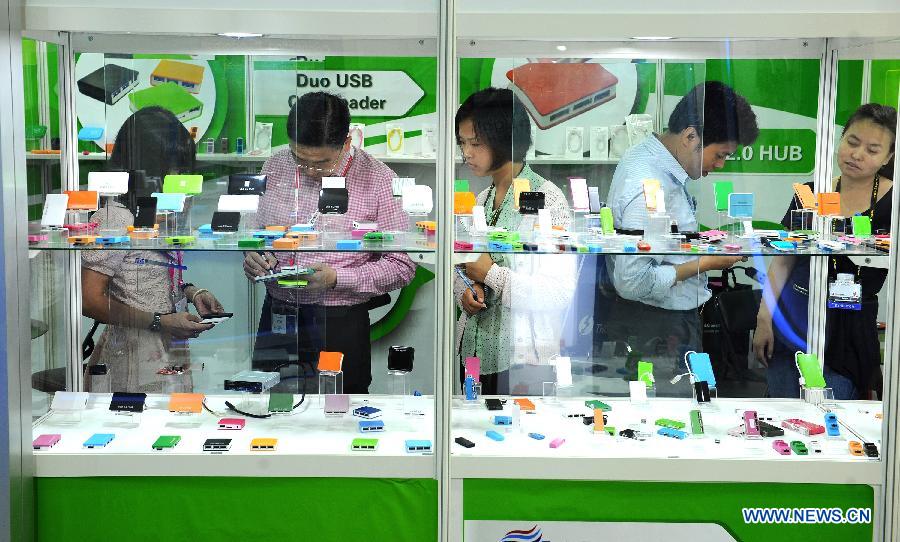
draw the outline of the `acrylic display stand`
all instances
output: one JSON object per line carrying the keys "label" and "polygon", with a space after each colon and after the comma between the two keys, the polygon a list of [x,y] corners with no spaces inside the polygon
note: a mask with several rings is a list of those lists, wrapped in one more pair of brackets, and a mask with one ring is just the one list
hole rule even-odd
{"label": "acrylic display stand", "polygon": [[808,388],[803,383],[802,377],[800,380],[800,399],[805,402],[814,405],[819,405],[833,403],[835,400],[833,390],[832,388]]}
{"label": "acrylic display stand", "polygon": [[[114,194],[105,194],[101,193],[99,196],[103,202],[100,208],[97,212],[101,215],[103,224],[109,224],[108,216],[110,204],[118,196]],[[98,228],[98,232],[104,235],[117,234],[121,233],[122,229],[120,228],[112,228],[107,226]]]}
{"label": "acrylic display stand", "polygon": [[408,383],[408,377],[409,373],[405,371],[388,371],[389,393],[396,396],[405,396],[409,394]]}
{"label": "acrylic display stand", "polygon": [[790,221],[791,231],[811,231],[815,229],[815,212],[811,209],[797,209],[791,211]]}
{"label": "acrylic display stand", "polygon": [[403,398],[403,411],[404,415],[414,417],[421,417],[425,415],[430,403],[429,398],[419,395],[405,395]]}
{"label": "acrylic display stand", "polygon": [[716,214],[717,220],[716,225],[716,229],[721,230],[728,220],[727,211],[717,211]]}
{"label": "acrylic display stand", "polygon": [[[112,371],[112,367],[107,369],[107,374],[98,374],[94,375],[90,374],[85,374],[85,379],[89,381],[90,386],[89,387],[91,393],[112,393],[111,384],[112,378],[108,371]],[[90,371],[90,365],[87,370]]]}
{"label": "acrylic display stand", "polygon": [[257,213],[255,212],[240,212],[240,220],[238,230],[239,234],[246,234],[251,233],[256,230],[250,225],[254,225],[257,223],[254,219]]}
{"label": "acrylic display stand", "polygon": [[320,214],[316,222],[316,228],[320,233],[320,237],[324,237],[324,241],[329,241],[336,242],[336,241],[349,238],[350,232],[348,219],[345,215],[335,214]]}
{"label": "acrylic display stand", "polygon": [[588,213],[583,215],[583,231],[591,233],[597,233],[602,230],[600,214]]}
{"label": "acrylic display stand", "polygon": [[542,401],[549,404],[555,404],[559,403],[558,396],[558,387],[556,382],[542,382]]}
{"label": "acrylic display stand", "polygon": [[52,244],[64,243],[68,235],[68,231],[64,228],[55,226],[45,226],[41,228],[40,233],[47,236],[47,243]]}
{"label": "acrylic display stand", "polygon": [[142,421],[143,413],[139,412],[116,411],[111,413],[110,420],[103,424],[104,426],[122,428],[136,428],[140,426]]}
{"label": "acrylic display stand", "polygon": [[415,225],[419,222],[429,220],[429,215],[425,213],[406,213],[408,224],[407,231],[410,232],[411,239],[419,241],[426,240],[434,240],[435,231],[426,231],[422,230]]}
{"label": "acrylic display stand", "polygon": [[[536,230],[536,226],[538,225],[538,215],[534,214],[523,214],[516,230],[517,231],[525,234],[522,240],[525,241],[530,241],[532,236]],[[545,235],[549,232],[539,232],[543,235]]]}
{"label": "acrylic display stand", "polygon": [[83,414],[83,410],[52,410],[50,414],[49,419],[53,425],[74,425],[79,424],[82,420]]}
{"label": "acrylic display stand", "polygon": [[324,396],[327,394],[343,394],[343,375],[342,371],[333,372],[329,371],[320,371],[318,374],[318,387],[320,400],[324,400]]}
{"label": "acrylic display stand", "polygon": [[830,241],[840,237],[846,234],[846,221],[845,217],[834,215],[820,217],[820,238],[823,240]]}
{"label": "acrylic display stand", "polygon": [[471,214],[455,214],[454,216],[455,232],[456,238],[464,237],[472,235],[473,217]]}
{"label": "acrylic display stand", "polygon": [[672,220],[670,216],[671,215],[654,213],[649,215],[649,219],[644,234],[644,239],[649,242],[658,241],[671,234],[671,226]]}

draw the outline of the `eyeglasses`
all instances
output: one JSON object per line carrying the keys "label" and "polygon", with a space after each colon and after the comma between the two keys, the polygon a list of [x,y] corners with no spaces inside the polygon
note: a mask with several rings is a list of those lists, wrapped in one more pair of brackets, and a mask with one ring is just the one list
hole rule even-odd
{"label": "eyeglasses", "polygon": [[307,163],[300,159],[292,149],[291,154],[297,166],[305,172],[318,175],[327,176],[334,173],[343,157],[343,153],[340,153],[335,160],[325,167],[314,166]]}

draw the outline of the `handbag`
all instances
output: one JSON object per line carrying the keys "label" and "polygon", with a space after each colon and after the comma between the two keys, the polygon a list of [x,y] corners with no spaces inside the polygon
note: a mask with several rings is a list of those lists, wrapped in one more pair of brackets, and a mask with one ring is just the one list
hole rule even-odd
{"label": "handbag", "polygon": [[93,324],[87,335],[83,341],[81,346],[82,354],[82,361],[86,361],[90,357],[93,352],[95,347],[95,343],[93,338],[101,322],[94,320]]}
{"label": "handbag", "polygon": [[723,379],[730,373],[741,379],[751,378],[748,372],[748,358],[750,350],[750,334],[756,325],[756,318],[761,297],[761,290],[754,290],[750,285],[738,283],[736,277],[736,270],[732,269],[723,270],[720,277],[710,277],[709,284],[712,296],[701,308],[701,318],[703,333],[703,350],[708,353],[716,373]]}

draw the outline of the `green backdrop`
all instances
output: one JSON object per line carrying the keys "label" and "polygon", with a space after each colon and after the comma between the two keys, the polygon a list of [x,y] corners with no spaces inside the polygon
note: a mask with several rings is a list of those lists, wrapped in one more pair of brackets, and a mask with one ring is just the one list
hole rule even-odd
{"label": "green backdrop", "polygon": [[38,542],[76,542],[125,540],[129,542],[272,541],[396,541],[425,542],[437,539],[437,481],[428,479],[170,477],[102,477],[98,478],[36,478],[36,529]]}

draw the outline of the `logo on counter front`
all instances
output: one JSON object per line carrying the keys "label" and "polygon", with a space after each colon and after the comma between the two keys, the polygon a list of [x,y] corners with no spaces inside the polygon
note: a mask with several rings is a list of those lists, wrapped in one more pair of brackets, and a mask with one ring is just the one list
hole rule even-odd
{"label": "logo on counter front", "polygon": [[542,539],[542,530],[536,525],[527,531],[521,530],[513,530],[506,533],[506,535],[498,542],[551,542],[547,540]]}

